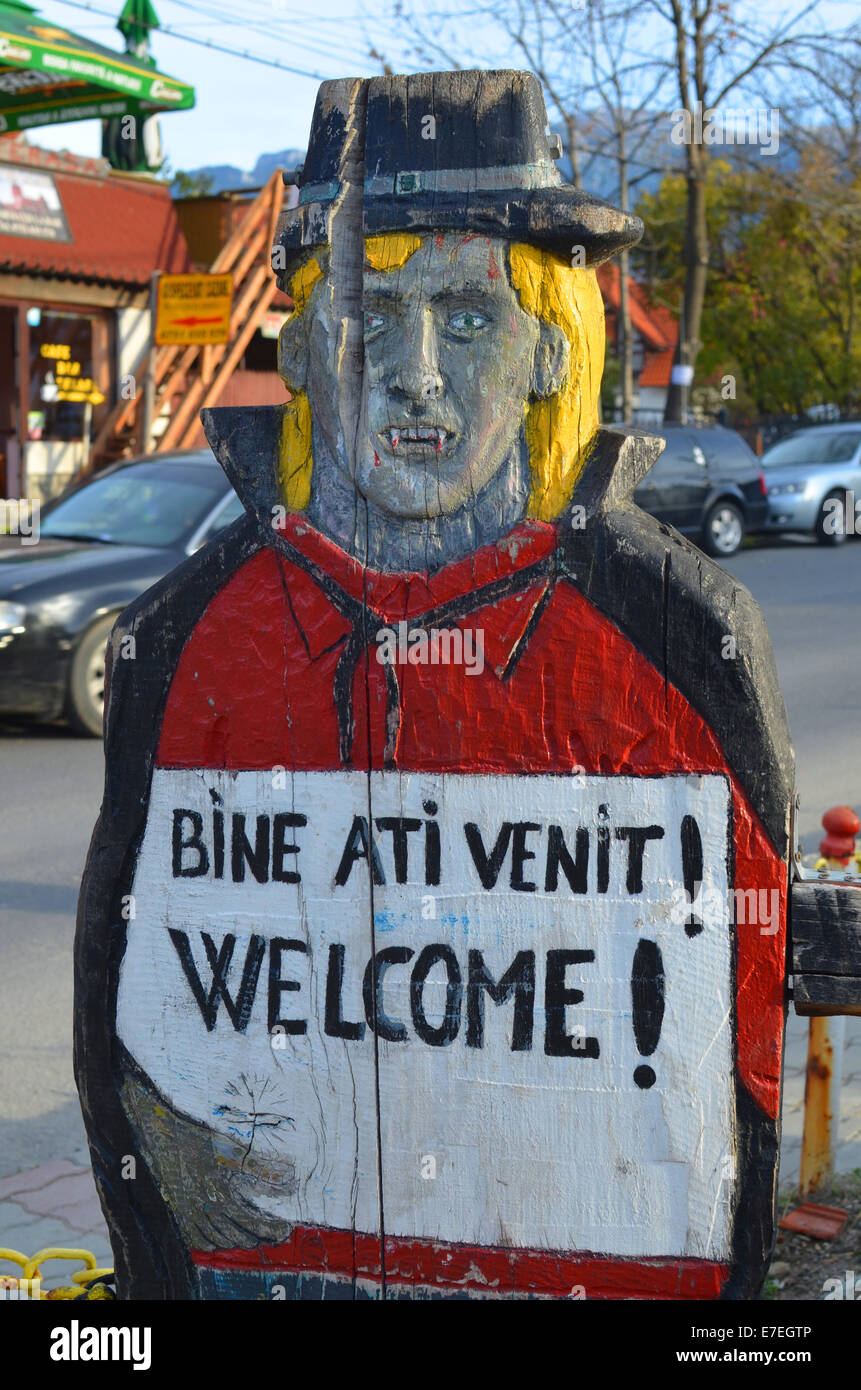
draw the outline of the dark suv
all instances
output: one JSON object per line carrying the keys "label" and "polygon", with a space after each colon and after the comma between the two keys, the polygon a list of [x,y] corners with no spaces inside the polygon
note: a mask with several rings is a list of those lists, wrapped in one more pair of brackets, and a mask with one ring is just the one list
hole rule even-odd
{"label": "dark suv", "polygon": [[744,440],[735,432],[721,426],[688,426],[664,424],[650,432],[666,438],[666,448],[633,495],[639,507],[695,540],[709,554],[720,559],[732,555],[740,548],[746,532],[764,529],[768,513],[767,489],[759,461]]}

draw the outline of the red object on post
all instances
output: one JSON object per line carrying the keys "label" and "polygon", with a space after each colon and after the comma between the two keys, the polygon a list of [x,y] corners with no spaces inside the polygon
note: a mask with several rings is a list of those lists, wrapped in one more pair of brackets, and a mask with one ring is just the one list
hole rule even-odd
{"label": "red object on post", "polygon": [[820,852],[824,857],[837,860],[845,865],[855,851],[855,837],[861,827],[861,821],[852,808],[848,806],[838,806],[828,810],[822,817],[822,823],[827,833],[820,843]]}

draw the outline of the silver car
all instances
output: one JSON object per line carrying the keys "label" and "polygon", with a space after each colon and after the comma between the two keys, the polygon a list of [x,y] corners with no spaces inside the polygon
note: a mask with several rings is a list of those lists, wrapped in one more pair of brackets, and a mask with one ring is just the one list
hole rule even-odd
{"label": "silver car", "polygon": [[767,487],[769,511],[765,529],[771,532],[812,531],[822,545],[842,544],[848,536],[861,534],[861,421],[808,428],[791,434],[767,450],[761,460]]}

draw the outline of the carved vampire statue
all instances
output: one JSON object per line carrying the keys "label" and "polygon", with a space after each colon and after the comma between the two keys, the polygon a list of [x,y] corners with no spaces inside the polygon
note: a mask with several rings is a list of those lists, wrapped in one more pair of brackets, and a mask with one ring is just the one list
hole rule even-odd
{"label": "carved vampire statue", "polygon": [[287,404],[204,411],[207,438],[247,509],[243,517],[128,609],[114,630],[109,670],[106,791],[80,899],[76,957],[76,1069],[98,1187],[111,1229],[122,1296],[153,1298],[567,1297],[580,1284],[588,1297],[747,1297],[762,1278],[773,1237],[784,997],[784,936],[670,917],[655,904],[676,877],[785,894],[792,758],[765,625],[748,593],[692,545],[636,508],[631,493],[660,452],[662,440],[598,424],[605,321],[593,267],[639,240],[641,222],[561,180],[536,78],[520,72],[457,72],[324,83],[318,98],[298,206],[282,215],[272,264],[295,306],[278,343]]}

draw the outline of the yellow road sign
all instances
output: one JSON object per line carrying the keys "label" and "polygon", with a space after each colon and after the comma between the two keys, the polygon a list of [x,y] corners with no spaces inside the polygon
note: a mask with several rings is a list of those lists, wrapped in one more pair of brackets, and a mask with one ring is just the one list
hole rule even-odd
{"label": "yellow road sign", "polygon": [[155,338],[156,345],[222,343],[228,341],[232,302],[232,274],[164,274],[159,277],[158,286]]}

